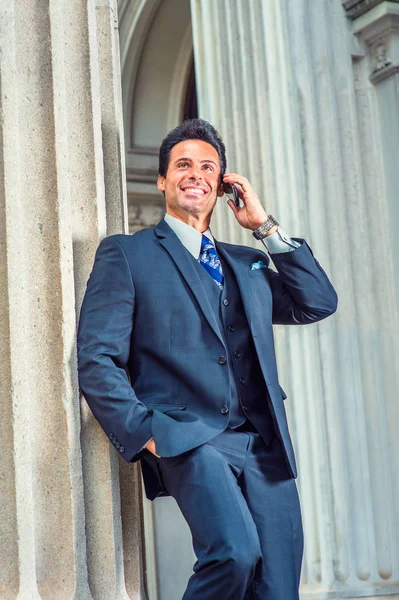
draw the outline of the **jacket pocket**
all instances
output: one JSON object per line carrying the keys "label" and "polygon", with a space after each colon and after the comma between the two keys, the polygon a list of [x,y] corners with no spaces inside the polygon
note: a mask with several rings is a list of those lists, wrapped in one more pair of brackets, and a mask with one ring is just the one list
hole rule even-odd
{"label": "jacket pocket", "polygon": [[267,276],[266,274],[267,270],[266,265],[265,267],[254,269],[249,270],[249,276],[252,277],[258,277],[262,276],[263,278],[267,280]]}

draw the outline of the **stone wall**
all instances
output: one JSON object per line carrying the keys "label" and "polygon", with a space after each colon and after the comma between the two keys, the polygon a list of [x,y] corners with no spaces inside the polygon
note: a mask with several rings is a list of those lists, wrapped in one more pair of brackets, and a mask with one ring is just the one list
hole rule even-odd
{"label": "stone wall", "polygon": [[[399,94],[399,3],[377,0],[341,1],[238,0],[233,3],[191,0],[200,115],[217,125],[228,147],[228,169],[246,174],[270,211],[290,235],[306,238],[336,287],[340,299],[338,312],[325,322],[304,328],[276,328],[277,353],[281,383],[288,393],[286,404],[296,448],[306,541],[300,597],[310,599],[399,596],[399,526],[397,508],[399,497],[398,379],[399,333],[399,274],[396,242],[399,232],[398,204]],[[233,215],[223,202],[219,202],[212,226],[217,238],[231,242],[253,244],[252,236],[237,227]],[[219,35],[222,21],[225,25],[224,36]]]}
{"label": "stone wall", "polygon": [[140,592],[140,506],[141,489],[137,468],[121,465],[84,403],[80,406],[77,378],[75,341],[77,317],[99,238],[127,229],[126,191],[122,126],[118,36],[116,6],[112,0],[84,2],[80,0],[10,0],[0,4],[0,34],[1,48],[0,81],[1,122],[0,135],[0,404],[1,495],[0,510],[0,599],[106,599],[137,598]]}

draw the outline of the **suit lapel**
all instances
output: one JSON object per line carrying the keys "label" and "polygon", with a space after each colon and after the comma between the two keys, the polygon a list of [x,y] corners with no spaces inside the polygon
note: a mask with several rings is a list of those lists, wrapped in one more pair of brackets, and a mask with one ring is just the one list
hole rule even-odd
{"label": "suit lapel", "polygon": [[223,339],[216,319],[203,285],[193,264],[188,252],[170,226],[162,219],[155,228],[155,232],[161,245],[169,254],[194,295],[205,317],[215,333],[223,343]]}
{"label": "suit lapel", "polygon": [[252,316],[251,303],[251,299],[248,292],[249,288],[248,276],[249,268],[245,263],[243,263],[239,256],[235,256],[234,250],[229,246],[227,246],[221,242],[216,242],[216,247],[219,254],[226,260],[236,276],[237,282],[239,287],[244,308],[249,326],[251,329],[251,320]]}

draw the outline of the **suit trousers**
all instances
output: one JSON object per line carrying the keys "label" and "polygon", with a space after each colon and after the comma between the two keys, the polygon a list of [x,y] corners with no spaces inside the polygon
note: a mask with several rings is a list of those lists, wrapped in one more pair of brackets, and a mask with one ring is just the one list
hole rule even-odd
{"label": "suit trousers", "polygon": [[[303,551],[303,535],[299,500],[295,480],[289,476],[280,440],[275,435],[267,445],[256,431],[227,429],[209,442],[178,456],[156,459],[165,487],[177,503],[190,528],[197,560],[193,572],[182,600],[297,600]],[[156,460],[153,455],[146,451],[146,460]]]}

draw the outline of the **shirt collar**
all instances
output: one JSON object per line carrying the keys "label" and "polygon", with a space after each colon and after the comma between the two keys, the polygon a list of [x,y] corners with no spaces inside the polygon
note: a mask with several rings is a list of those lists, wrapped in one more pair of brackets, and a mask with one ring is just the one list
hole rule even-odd
{"label": "shirt collar", "polygon": [[202,234],[202,233],[184,222],[166,213],[164,219],[173,230],[187,250],[192,254],[195,259],[199,259],[200,255],[202,239],[203,234],[208,238],[214,243],[214,239],[211,232],[210,227]]}

